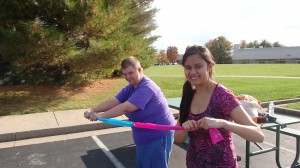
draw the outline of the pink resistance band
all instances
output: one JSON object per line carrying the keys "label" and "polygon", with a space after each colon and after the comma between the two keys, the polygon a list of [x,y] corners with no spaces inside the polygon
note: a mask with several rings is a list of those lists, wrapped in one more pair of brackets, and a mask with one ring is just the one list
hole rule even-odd
{"label": "pink resistance band", "polygon": [[[145,123],[126,121],[116,119],[108,118],[97,118],[97,120],[110,124],[121,126],[130,127],[142,128],[146,129],[161,130],[184,130],[184,127],[180,126],[166,125],[162,125],[149,123]],[[222,135],[220,133],[217,128],[210,128],[209,131],[210,137],[213,144],[215,144],[220,141],[224,139]]]}

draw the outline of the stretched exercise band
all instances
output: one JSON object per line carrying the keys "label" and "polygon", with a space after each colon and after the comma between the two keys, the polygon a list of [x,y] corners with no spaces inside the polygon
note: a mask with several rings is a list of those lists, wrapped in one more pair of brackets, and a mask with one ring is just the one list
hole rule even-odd
{"label": "stretched exercise band", "polygon": [[[180,126],[167,125],[163,125],[148,123],[133,122],[129,121],[124,121],[116,119],[110,118],[97,118],[97,120],[110,124],[115,125],[127,127],[133,127],[149,129],[158,130],[184,130],[184,127]],[[213,144],[215,144],[220,141],[224,139],[223,137],[218,130],[219,129],[214,128],[210,128],[209,131],[210,137]]]}

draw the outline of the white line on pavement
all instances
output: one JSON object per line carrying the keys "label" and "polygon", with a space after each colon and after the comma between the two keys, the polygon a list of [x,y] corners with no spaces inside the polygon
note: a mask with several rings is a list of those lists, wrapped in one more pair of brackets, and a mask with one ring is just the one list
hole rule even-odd
{"label": "white line on pavement", "polygon": [[[296,154],[296,152],[292,150],[282,147],[280,147],[280,149],[286,151],[290,152],[294,154]],[[271,143],[267,142],[262,142],[265,144],[270,146],[275,147],[275,145]]]}
{"label": "white line on pavement", "polygon": [[105,154],[112,162],[116,167],[117,168],[125,168],[125,166],[113,155],[110,151],[100,140],[97,136],[92,136],[92,138],[100,148]]}

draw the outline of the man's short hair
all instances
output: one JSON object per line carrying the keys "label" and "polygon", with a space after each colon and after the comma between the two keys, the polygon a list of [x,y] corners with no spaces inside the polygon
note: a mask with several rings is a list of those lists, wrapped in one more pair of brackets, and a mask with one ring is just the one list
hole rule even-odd
{"label": "man's short hair", "polygon": [[121,63],[121,68],[124,69],[128,68],[130,66],[134,66],[132,67],[137,68],[141,67],[140,63],[138,59],[132,56],[127,57],[129,58],[124,59]]}

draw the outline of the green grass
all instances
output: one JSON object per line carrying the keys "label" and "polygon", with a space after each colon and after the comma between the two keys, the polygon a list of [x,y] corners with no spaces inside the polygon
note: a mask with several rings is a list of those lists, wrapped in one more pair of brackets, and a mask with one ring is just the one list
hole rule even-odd
{"label": "green grass", "polygon": [[300,77],[300,64],[230,64],[228,65],[216,65],[216,75],[234,75],[253,76],[281,76],[296,77]]}
{"label": "green grass", "polygon": [[[279,100],[295,98],[299,98],[300,96],[300,64],[229,64],[227,65],[216,65],[215,80],[233,91],[235,95],[242,94],[249,94],[261,101]],[[58,90],[50,95],[47,93],[42,93],[48,88],[43,88],[38,95],[25,88],[24,90],[17,90],[0,87],[0,116],[16,114],[22,114],[49,111],[89,108],[93,107],[102,101],[114,96],[121,89],[127,84],[125,80],[121,78],[113,79],[113,81],[108,88],[96,88],[94,92],[86,93],[83,88],[74,88],[66,95],[61,94]],[[160,87],[167,98],[176,97],[181,97],[182,87],[185,79],[182,66],[178,65],[170,65],[168,66],[155,66],[145,69],[144,73],[156,82]],[[299,77],[299,78],[277,78],[255,77],[227,77],[230,76],[278,76]]]}
{"label": "green grass", "polygon": [[[300,83],[300,79],[281,79],[259,78],[216,78],[215,80],[219,83],[234,91],[235,95],[243,94],[247,94],[251,95],[255,97],[261,101],[280,100],[285,99],[300,97],[300,88],[299,90]],[[154,76],[150,76],[161,88],[164,93],[166,97],[181,97],[182,85],[185,80],[185,77]]]}
{"label": "green grass", "polygon": [[[300,83],[300,64],[228,64],[226,65],[222,64],[220,65],[216,65],[215,70],[215,81],[216,81],[224,85],[228,88],[234,91],[235,95],[242,94],[248,94],[253,96],[262,101],[279,100],[300,97],[300,88],[299,90]],[[183,67],[179,65],[175,66],[154,66],[145,70],[145,74],[152,78],[161,88],[166,96],[167,97],[181,97],[182,85],[185,80],[183,71]],[[229,76],[276,76],[299,77],[299,78],[278,78],[256,77],[226,77]]]}
{"label": "green grass", "polygon": [[283,107],[287,108],[300,110],[300,103],[290,103],[292,104],[288,104],[281,107]]}
{"label": "green grass", "polygon": [[[280,76],[297,77],[300,77],[300,64],[217,64],[215,67],[215,76],[222,76],[226,75],[231,76]],[[145,74],[150,75],[157,75],[161,74],[166,75],[184,75],[183,71],[183,67],[180,65],[170,65],[168,66],[154,66],[149,68],[145,70]]]}

